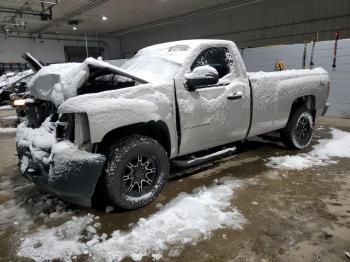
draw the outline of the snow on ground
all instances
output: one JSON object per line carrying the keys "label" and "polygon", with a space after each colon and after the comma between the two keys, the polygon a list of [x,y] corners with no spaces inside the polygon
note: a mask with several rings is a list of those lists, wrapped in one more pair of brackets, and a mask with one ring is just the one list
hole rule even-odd
{"label": "snow on ground", "polygon": [[4,204],[0,205],[0,217],[1,225],[8,224],[6,225],[22,226],[26,227],[31,224],[31,221],[30,216],[25,208],[23,208],[20,204],[16,202],[17,201],[13,199],[8,201]]}
{"label": "snow on ground", "polygon": [[9,133],[15,133],[17,129],[15,128],[7,127],[9,128],[4,128],[0,127],[0,134]]}
{"label": "snow on ground", "polygon": [[199,241],[210,237],[213,231],[221,228],[240,229],[247,222],[237,209],[231,206],[230,202],[236,189],[242,185],[240,181],[224,178],[218,181],[214,186],[207,188],[203,187],[196,190],[193,194],[181,193],[159,211],[147,218],[142,218],[128,231],[115,230],[109,239],[105,240],[107,234],[95,235],[87,242],[82,240],[86,233],[96,233],[91,225],[94,219],[91,215],[86,217],[74,218],[58,227],[42,230],[26,237],[19,248],[18,255],[40,261],[50,260],[56,258],[64,260],[70,260],[72,256],[88,254],[98,261],[120,261],[130,256],[133,260],[139,261],[145,256],[151,256],[155,261],[162,257],[163,252],[173,247],[177,250],[181,250],[185,244],[195,244]]}
{"label": "snow on ground", "polygon": [[5,110],[13,110],[14,108],[10,105],[3,105],[5,106],[0,106],[0,111]]}
{"label": "snow on ground", "polygon": [[14,115],[10,116],[5,116],[0,119],[4,120],[13,120],[18,119],[18,117]]}
{"label": "snow on ground", "polygon": [[90,216],[85,216],[83,217],[74,217],[69,221],[60,226],[48,229],[43,229],[36,234],[24,240],[17,255],[20,256],[31,258],[36,261],[50,261],[59,258],[65,261],[69,261],[72,256],[75,255],[84,253],[85,247],[84,243],[79,241],[81,237],[81,234],[85,229],[93,220]]}
{"label": "snow on ground", "polygon": [[271,157],[267,159],[267,166],[272,168],[281,169],[297,170],[301,170],[315,166],[323,166],[338,162],[332,159],[334,157],[350,157],[350,133],[348,132],[332,128],[331,130],[332,138],[319,140],[319,144],[315,145],[312,151],[295,155],[290,155],[275,157]]}
{"label": "snow on ground", "polygon": [[[26,200],[19,198],[10,200],[0,205],[0,229],[6,228],[10,225],[21,228],[22,229],[26,229],[39,220],[46,222],[51,219],[61,218],[68,215],[71,211],[67,210],[65,203],[61,201],[56,198],[50,198],[46,195],[39,195],[39,196]],[[14,185],[10,182],[4,182],[0,184],[0,188],[6,188],[19,189],[17,188],[12,188]]]}

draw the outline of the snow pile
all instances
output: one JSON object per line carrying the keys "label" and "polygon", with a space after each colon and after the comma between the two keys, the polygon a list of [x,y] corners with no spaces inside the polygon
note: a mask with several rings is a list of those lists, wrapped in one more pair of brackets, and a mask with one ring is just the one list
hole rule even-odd
{"label": "snow pile", "polygon": [[0,134],[2,134],[15,133],[17,129],[15,128],[7,127],[9,128],[4,128],[0,127]]}
{"label": "snow pile", "polygon": [[16,140],[19,146],[24,146],[29,147],[33,159],[37,160],[41,160],[45,157],[47,157],[47,152],[45,152],[45,149],[49,149],[56,143],[55,132],[55,123],[50,122],[51,116],[45,120],[39,128],[34,129],[28,126],[28,122],[25,121],[18,125],[17,130]]}
{"label": "snow pile", "polygon": [[[33,224],[41,220],[45,223],[51,219],[55,219],[64,217],[70,214],[72,212],[67,210],[66,204],[62,201],[51,197],[51,199],[48,195],[42,194],[26,200],[20,197],[15,199],[12,199],[0,205],[0,230],[9,226],[15,226],[21,229],[26,229]],[[5,182],[0,184],[0,189],[3,188],[8,192],[20,189],[20,188],[10,182]]]}
{"label": "snow pile", "polygon": [[0,111],[7,110],[14,110],[14,108],[10,105],[3,105],[5,106],[0,106]]}
{"label": "snow pile", "polygon": [[220,228],[241,229],[246,220],[237,209],[231,206],[230,202],[236,189],[242,185],[239,181],[225,178],[220,180],[215,186],[208,188],[202,187],[192,194],[182,193],[166,205],[159,211],[146,219],[141,218],[130,231],[126,232],[116,230],[108,240],[103,240],[107,237],[104,233],[100,237],[96,235],[86,243],[82,242],[82,234],[86,232],[95,234],[96,230],[90,227],[93,221],[90,217],[75,218],[56,228],[43,230],[26,238],[22,243],[18,252],[20,256],[31,258],[37,261],[51,260],[55,258],[69,260],[72,256],[82,254],[91,254],[98,261],[120,261],[130,256],[133,260],[139,261],[145,256],[151,256],[155,259],[160,259],[163,252],[174,246],[179,250],[186,244],[194,244],[199,241],[210,237],[212,232]]}
{"label": "snow pile", "polygon": [[93,251],[96,257],[110,261],[120,261],[129,256],[134,260],[139,261],[145,256],[153,254],[159,258],[163,251],[167,250],[170,245],[179,245],[180,247],[188,243],[193,244],[202,239],[209,238],[212,231],[226,227],[239,230],[246,221],[239,211],[230,207],[230,201],[235,189],[241,184],[237,181],[227,180],[220,184],[208,189],[204,188],[192,195],[183,193],[178,196],[168,204],[161,210],[147,219],[140,219],[133,229],[128,233],[117,231],[114,232],[112,238],[100,244],[93,246]]}
{"label": "snow pile", "polygon": [[17,203],[16,200],[12,199],[3,204],[0,205],[0,218],[2,228],[5,224],[15,225],[27,226],[31,224],[32,222],[30,215],[21,203]]}
{"label": "snow pile", "polygon": [[69,260],[74,255],[83,254],[86,245],[82,242],[80,242],[81,235],[85,228],[94,220],[89,216],[85,216],[83,217],[74,217],[69,221],[60,226],[49,229],[45,229],[27,238],[23,241],[17,254],[19,256],[30,258],[36,261],[50,261],[59,258],[65,261]]}
{"label": "snow pile", "polygon": [[51,157],[55,155],[55,160],[67,160],[67,159],[72,161],[81,160],[81,161],[94,159],[99,155],[97,154],[93,154],[86,151],[80,151],[76,145],[69,141],[65,140],[57,143],[52,146],[51,151]]}
{"label": "snow pile", "polygon": [[328,139],[318,140],[319,144],[315,145],[312,151],[307,153],[304,153],[292,156],[288,155],[287,156],[273,157],[267,158],[268,162],[266,165],[269,167],[279,169],[300,170],[312,167],[313,166],[323,166],[337,162],[331,158],[336,157],[350,158],[350,133],[336,129],[331,129],[332,139]]}
{"label": "snow pile", "polygon": [[3,120],[14,120],[19,118],[15,115],[11,115],[13,116],[7,116],[0,118]]}

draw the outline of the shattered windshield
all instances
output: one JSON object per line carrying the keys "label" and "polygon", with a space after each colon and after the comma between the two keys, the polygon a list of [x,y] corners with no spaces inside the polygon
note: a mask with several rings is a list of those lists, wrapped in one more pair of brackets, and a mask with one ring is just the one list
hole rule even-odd
{"label": "shattered windshield", "polygon": [[123,64],[122,68],[142,78],[154,83],[168,83],[172,81],[182,65],[183,62],[188,53],[187,50],[180,50],[168,48],[169,49],[155,50],[145,50],[136,54],[135,56]]}

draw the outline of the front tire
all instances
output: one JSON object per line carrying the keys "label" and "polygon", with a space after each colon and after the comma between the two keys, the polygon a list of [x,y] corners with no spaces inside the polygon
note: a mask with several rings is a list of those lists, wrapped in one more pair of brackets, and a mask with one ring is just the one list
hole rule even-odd
{"label": "front tire", "polygon": [[157,198],[167,179],[169,172],[169,160],[165,149],[155,140],[148,137],[136,135],[123,138],[110,147],[107,156],[107,162],[103,179],[106,195],[109,202],[113,205],[120,208],[129,210],[139,208],[148,204]]}
{"label": "front tire", "polygon": [[289,119],[287,124],[285,128],[281,132],[281,137],[282,141],[288,148],[297,149],[302,149],[308,147],[311,142],[313,135],[314,124],[313,117],[310,111],[305,107],[301,107],[293,112]]}

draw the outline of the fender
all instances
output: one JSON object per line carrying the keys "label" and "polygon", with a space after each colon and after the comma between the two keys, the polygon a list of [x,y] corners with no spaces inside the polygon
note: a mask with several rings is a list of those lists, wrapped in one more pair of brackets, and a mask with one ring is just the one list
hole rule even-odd
{"label": "fender", "polygon": [[[81,95],[76,97],[71,98],[64,102],[58,109],[58,113],[65,113],[86,114],[88,121],[90,139],[90,143],[100,143],[107,134],[119,128],[126,127],[142,123],[161,122],[165,123],[170,135],[171,145],[176,145],[176,128],[174,125],[174,115],[171,100],[173,90],[171,85],[155,86],[149,84],[145,84],[134,87],[97,93]],[[171,148],[170,155],[176,152],[176,148]]]}

